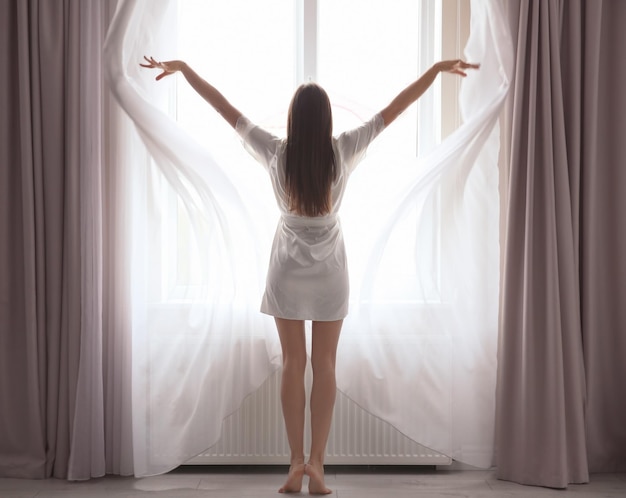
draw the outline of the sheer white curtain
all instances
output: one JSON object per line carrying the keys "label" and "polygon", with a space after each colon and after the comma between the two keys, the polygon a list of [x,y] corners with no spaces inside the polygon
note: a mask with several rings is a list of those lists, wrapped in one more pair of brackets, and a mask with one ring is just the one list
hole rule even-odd
{"label": "sheer white curtain", "polygon": [[[105,66],[113,93],[135,124],[143,145],[138,142],[134,157],[128,158],[128,168],[132,169],[128,218],[132,226],[132,244],[133,430],[134,473],[139,476],[165,472],[194,456],[215,442],[219,436],[222,420],[275,369],[268,352],[272,321],[258,312],[249,304],[256,300],[263,280],[262,267],[258,252],[258,229],[236,186],[206,150],[198,145],[157,108],[167,87],[154,84],[153,76],[137,66],[146,51],[165,54],[169,51],[167,33],[175,16],[175,1],[126,1],[120,3],[105,44]],[[181,217],[187,221],[192,235],[188,250],[194,258],[194,285],[182,290],[162,273],[167,258],[164,225],[182,222]],[[180,200],[183,208],[173,216],[166,201],[172,196]]]}
{"label": "sheer white curtain", "polygon": [[[358,403],[420,443],[465,462],[487,467],[492,461],[499,267],[497,161],[499,141],[496,122],[509,83],[512,55],[509,35],[497,1],[472,2],[472,32],[465,58],[482,62],[481,70],[465,81],[462,91],[464,125],[430,155],[396,169],[374,148],[353,178],[342,214],[351,269],[352,303],[340,345],[337,376],[339,388]],[[145,52],[160,58],[179,57],[171,37],[176,16],[175,3],[168,1],[122,0],[108,34],[104,56],[105,69],[116,100],[135,124],[141,140],[135,146],[135,157],[126,158],[131,184],[127,218],[132,225],[133,443],[135,476],[166,472],[212,445],[219,436],[222,420],[280,364],[279,347],[272,319],[258,312],[276,214],[270,196],[262,199],[258,192],[269,191],[269,181],[260,175],[261,168],[249,163],[225,164],[219,157],[222,140],[209,133],[200,144],[165,114],[171,85],[153,82],[154,74],[140,71],[138,64]],[[172,250],[188,254],[174,264],[193,265],[172,275]],[[263,74],[254,74],[256,101],[263,103]],[[185,233],[183,246],[171,245],[172,227]],[[248,37],[246,26],[233,25],[233,37]],[[232,71],[250,79],[246,68],[233,64]],[[256,181],[251,187],[240,180],[250,174]],[[228,88],[219,88],[229,97]]]}
{"label": "sheer white curtain", "polygon": [[[460,100],[464,124],[426,157],[415,160],[414,168],[399,178],[379,178],[391,169],[383,157],[374,157],[374,149],[351,193],[343,219],[347,234],[349,256],[358,253],[368,255],[357,259],[353,296],[355,302],[346,321],[338,358],[338,388],[363,407],[390,423],[412,439],[463,462],[482,467],[491,466],[494,416],[499,272],[498,152],[499,148],[498,116],[511,79],[513,55],[510,37],[499,1],[472,1],[471,36],[465,49],[465,59],[481,62],[481,69],[463,81]],[[372,191],[379,192],[381,183],[397,182],[398,188],[386,196],[377,197],[377,212],[370,218],[362,218],[372,200]],[[406,226],[413,227],[408,238]],[[357,190],[363,180],[363,192]]]}

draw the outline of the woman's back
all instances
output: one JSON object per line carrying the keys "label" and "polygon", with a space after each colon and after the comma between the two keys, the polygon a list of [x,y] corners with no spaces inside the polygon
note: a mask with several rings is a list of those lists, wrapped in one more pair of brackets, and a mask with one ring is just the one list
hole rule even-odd
{"label": "woman's back", "polygon": [[[237,122],[236,130],[241,137],[245,148],[269,173],[277,203],[281,214],[285,215],[302,216],[290,208],[286,175],[286,139],[281,139],[252,123],[242,115]],[[377,114],[367,122],[352,130],[342,133],[336,138],[332,138],[332,145],[337,165],[336,176],[330,185],[331,203],[329,214],[336,214],[339,210],[349,176],[364,156],[368,145],[385,128],[381,115]]]}
{"label": "woman's back", "polygon": [[342,231],[337,213],[341,204],[349,176],[363,156],[368,144],[382,131],[384,124],[381,115],[377,115],[359,127],[340,135],[331,141],[336,164],[336,175],[330,186],[330,209],[328,213],[318,216],[303,216],[291,208],[286,171],[287,142],[256,126],[243,116],[238,120],[236,128],[246,148],[269,173],[277,203],[281,214],[273,242],[261,311],[272,316],[289,319],[328,321],[343,319],[347,315],[349,295],[348,270]]}

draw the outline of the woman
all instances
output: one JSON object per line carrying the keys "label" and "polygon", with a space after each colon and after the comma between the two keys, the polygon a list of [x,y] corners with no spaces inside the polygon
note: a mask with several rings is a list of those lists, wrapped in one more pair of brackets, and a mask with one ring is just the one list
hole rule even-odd
{"label": "woman", "polygon": [[[332,492],[325,486],[323,464],[336,394],[335,371],[336,350],[343,320],[348,312],[348,274],[341,228],[337,214],[349,175],[360,160],[370,142],[426,91],[441,71],[466,76],[465,69],[477,69],[478,65],[456,60],[439,62],[403,91],[385,108],[362,126],[333,138],[331,106],[326,92],[314,83],[303,84],[295,92],[289,109],[286,139],[280,139],[253,124],[220,93],[182,61],[157,62],[154,58],[146,58],[143,67],[163,70],[156,80],[180,71],[193,88],[240,134],[246,148],[268,170],[281,214],[273,244],[261,311],[275,317],[283,355],[281,402],[291,453],[291,465],[287,479],[279,493],[300,492],[304,475],[309,476],[309,493],[314,494],[328,494]],[[310,402],[312,441],[308,460],[305,465],[304,446],[305,395],[304,378],[306,360],[304,320],[312,320],[312,358],[313,382]]]}

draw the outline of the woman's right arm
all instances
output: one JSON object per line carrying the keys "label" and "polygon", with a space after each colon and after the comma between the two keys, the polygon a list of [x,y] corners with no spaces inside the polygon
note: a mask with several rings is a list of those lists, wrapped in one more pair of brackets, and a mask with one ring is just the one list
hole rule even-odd
{"label": "woman's right arm", "polygon": [[466,77],[465,69],[478,69],[480,64],[473,64],[467,63],[461,60],[450,60],[436,63],[417,80],[407,87],[394,98],[389,105],[382,110],[381,114],[386,127],[392,122],[423,94],[433,83],[437,75],[441,72],[447,72]]}
{"label": "woman's right arm", "polygon": [[162,62],[158,62],[153,58],[144,57],[148,64],[139,64],[143,67],[161,69],[163,72],[156,77],[157,80],[180,71],[188,82],[197,93],[206,101],[235,129],[237,121],[242,114],[214,87],[202,78],[189,66],[183,61],[177,60]]}

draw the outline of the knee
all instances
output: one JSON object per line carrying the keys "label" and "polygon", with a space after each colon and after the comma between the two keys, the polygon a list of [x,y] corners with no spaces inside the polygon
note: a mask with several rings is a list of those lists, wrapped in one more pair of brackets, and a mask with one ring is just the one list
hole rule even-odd
{"label": "knee", "polygon": [[296,354],[289,354],[287,355],[283,354],[283,371],[287,371],[294,375],[302,375],[303,377],[306,368],[307,358],[305,353],[300,353]]}
{"label": "knee", "polygon": [[313,375],[326,375],[330,374],[334,375],[335,371],[335,359],[334,355],[313,355],[311,360]]}

